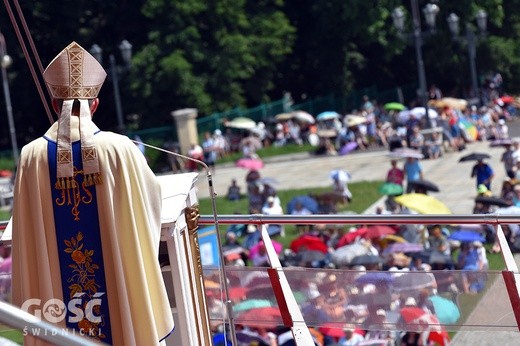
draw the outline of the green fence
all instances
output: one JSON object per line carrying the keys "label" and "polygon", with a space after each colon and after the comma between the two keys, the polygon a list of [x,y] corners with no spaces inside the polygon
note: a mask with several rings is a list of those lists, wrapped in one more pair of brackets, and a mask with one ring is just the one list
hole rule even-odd
{"label": "green fence", "polygon": [[[363,95],[366,95],[382,104],[395,101],[404,102],[407,100],[415,99],[417,94],[415,85],[406,85],[408,86],[398,87],[392,89],[379,91],[376,87],[372,87],[354,91],[347,95],[343,96],[339,96],[331,95],[310,100],[296,104],[291,104],[287,98],[279,100],[252,108],[242,108],[238,107],[228,111],[215,113],[197,119],[197,128],[200,136],[207,131],[212,132],[216,129],[222,129],[226,120],[231,120],[237,117],[247,117],[257,122],[261,121],[268,123],[272,121],[277,114],[292,110],[303,110],[311,114],[316,115],[325,111],[334,111],[344,114],[349,113],[356,109],[361,108]],[[175,142],[178,140],[175,125],[129,132],[129,136],[139,136],[143,141],[152,143],[163,142]]]}

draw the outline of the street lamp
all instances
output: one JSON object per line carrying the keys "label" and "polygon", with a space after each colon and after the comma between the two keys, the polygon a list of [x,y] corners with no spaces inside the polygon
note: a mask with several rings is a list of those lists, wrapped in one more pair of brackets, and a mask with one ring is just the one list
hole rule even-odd
{"label": "street lamp", "polygon": [[10,136],[10,137],[15,165],[17,165],[19,158],[18,147],[17,143],[15,126],[14,121],[10,93],[9,85],[7,75],[7,69],[12,63],[12,59],[7,53],[5,40],[4,36],[0,31],[0,64],[2,76],[2,82],[6,107]]}
{"label": "street lamp", "polygon": [[[126,127],[124,122],[122,106],[120,94],[119,81],[119,73],[128,70],[131,64],[132,50],[132,45],[127,40],[123,40],[118,46],[125,66],[117,66],[114,54],[109,54],[109,64],[110,62],[109,72],[112,81],[118,124],[118,129],[120,133],[126,133]],[[94,43],[89,51],[99,63],[102,64],[102,50],[100,46]]]}
{"label": "street lamp", "polygon": [[[461,42],[461,41],[465,40],[467,45],[470,68],[472,88],[472,97],[478,97],[480,96],[477,78],[476,59],[476,45],[478,37],[475,34],[473,27],[470,23],[466,23],[466,37],[459,37],[460,29],[460,19],[455,13],[451,13],[448,17],[447,20],[449,28],[454,40]],[[479,36],[484,38],[487,28],[487,13],[482,9],[477,12],[475,17],[479,31]]]}
{"label": "street lamp", "polygon": [[[418,0],[411,0],[413,27],[412,37],[415,48],[419,82],[419,98],[422,104],[425,108],[425,116],[427,123],[427,127],[431,127],[431,120],[429,116],[428,103],[427,86],[426,77],[422,53],[423,36],[435,32],[435,27],[436,17],[439,11],[439,7],[435,4],[429,3],[423,8],[423,12],[429,32],[422,32],[418,3]],[[399,7],[393,10],[392,15],[393,23],[401,38],[405,38],[409,35],[404,34],[405,26],[405,12]]]}

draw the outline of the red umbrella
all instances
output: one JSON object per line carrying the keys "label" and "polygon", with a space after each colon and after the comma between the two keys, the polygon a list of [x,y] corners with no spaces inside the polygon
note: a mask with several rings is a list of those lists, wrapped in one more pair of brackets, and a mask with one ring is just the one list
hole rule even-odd
{"label": "red umbrella", "polygon": [[256,308],[245,311],[239,314],[235,319],[235,323],[244,325],[252,327],[259,326],[274,326],[283,325],[281,314],[278,307],[264,307],[262,308]]}
{"label": "red umbrella", "polygon": [[440,322],[436,316],[423,310],[423,309],[416,307],[403,307],[400,312],[401,316],[406,323],[411,327],[415,327],[413,331],[423,332],[421,331],[429,331],[429,340],[433,341],[441,345],[447,345],[449,342],[449,336],[446,330],[442,326]]}
{"label": "red umbrella", "polygon": [[304,250],[318,251],[322,252],[326,254],[328,252],[328,248],[321,238],[314,236],[308,235],[304,235],[292,241],[290,245],[290,249],[295,252],[298,252]]}
{"label": "red umbrella", "polygon": [[352,232],[345,234],[339,241],[337,246],[338,248],[351,243],[358,237],[362,237],[368,239],[376,239],[386,235],[392,235],[396,233],[396,230],[389,226],[381,225],[373,225],[375,226],[363,227],[358,229]]}
{"label": "red umbrella", "polygon": [[239,167],[251,170],[258,170],[264,167],[264,163],[261,159],[245,158],[241,158],[235,163],[236,167]]}
{"label": "red umbrella", "polygon": [[320,332],[324,335],[332,337],[337,339],[341,338],[345,336],[342,325],[337,323],[324,323],[319,329]]}

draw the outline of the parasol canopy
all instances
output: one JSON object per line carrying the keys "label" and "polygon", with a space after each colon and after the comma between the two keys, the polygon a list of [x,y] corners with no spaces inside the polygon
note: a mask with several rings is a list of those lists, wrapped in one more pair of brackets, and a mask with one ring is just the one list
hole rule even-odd
{"label": "parasol canopy", "polygon": [[354,243],[354,244],[343,246],[335,250],[331,255],[331,260],[335,265],[339,267],[349,265],[353,258],[359,255],[367,254],[371,251],[367,247],[362,244],[358,243]]}
{"label": "parasol canopy", "polygon": [[489,155],[485,153],[475,152],[464,156],[459,159],[459,162],[476,161],[478,161],[490,158],[490,155]]}
{"label": "parasol canopy", "polygon": [[362,116],[349,114],[349,115],[346,116],[344,120],[344,124],[348,127],[352,127],[367,123],[367,119],[366,118]]}
{"label": "parasol canopy", "polygon": [[302,110],[298,111],[295,111],[291,114],[293,114],[295,119],[303,123],[312,124],[316,123],[314,117],[310,114],[304,111],[300,111]]}
{"label": "parasol canopy", "polygon": [[290,245],[290,249],[294,252],[297,253],[301,251],[307,250],[316,251],[320,251],[326,254],[328,252],[328,248],[321,238],[315,236],[309,235],[303,235],[298,238],[292,241]]}
{"label": "parasol canopy", "polygon": [[340,114],[334,111],[327,111],[320,113],[316,116],[316,120],[321,121],[327,120],[338,119],[340,116]]}
{"label": "parasol canopy", "polygon": [[250,170],[258,170],[264,167],[264,162],[260,159],[246,158],[242,158],[236,161],[236,167],[244,168]]}
{"label": "parasol canopy", "polygon": [[283,121],[288,120],[294,118],[294,114],[291,112],[289,113],[281,113],[276,115],[275,118],[275,119],[279,121]]}
{"label": "parasol canopy", "polygon": [[360,265],[381,264],[383,261],[381,257],[371,254],[366,254],[362,255],[359,255],[353,258],[349,264],[353,266],[358,265]]}
{"label": "parasol canopy", "polygon": [[456,240],[462,242],[471,242],[478,241],[483,242],[485,241],[485,237],[481,234],[473,231],[463,230],[459,230],[461,231],[456,231],[449,235],[448,239],[452,240]]}
{"label": "parasol canopy", "polygon": [[414,193],[410,193],[395,197],[395,201],[400,204],[410,209],[422,214],[435,214],[444,215],[451,214],[451,212],[447,206],[442,202],[434,197],[429,195]]}
{"label": "parasol canopy", "polygon": [[351,179],[351,174],[346,171],[338,169],[334,170],[332,170],[329,174],[330,178],[334,180],[338,180],[341,182],[346,183],[350,181]]}
{"label": "parasol canopy", "polygon": [[227,127],[239,129],[252,129],[256,127],[256,122],[251,119],[244,117],[238,117],[234,119],[223,124]]}
{"label": "parasol canopy", "polygon": [[500,207],[509,207],[511,204],[503,198],[494,196],[479,196],[475,198],[475,202],[487,205],[494,205]]}
{"label": "parasol canopy", "polygon": [[415,291],[419,290],[423,288],[434,287],[436,286],[436,281],[434,276],[430,273],[417,271],[418,272],[410,272],[396,277],[393,282],[393,289],[398,292],[411,291]]}
{"label": "parasol canopy", "polygon": [[389,245],[383,250],[383,255],[385,255],[395,253],[411,253],[420,252],[424,250],[424,246],[422,244],[418,243],[411,243],[405,242],[401,243],[397,242]]}
{"label": "parasol canopy", "polygon": [[319,205],[317,201],[313,198],[307,195],[300,195],[291,199],[287,204],[287,212],[288,214],[292,214],[297,204],[300,203],[301,205],[312,213],[317,213],[319,209]]}
{"label": "parasol canopy", "polygon": [[391,110],[398,111],[402,111],[406,109],[406,107],[402,104],[398,102],[389,102],[391,103],[387,103],[384,105],[384,109],[389,111]]}
{"label": "parasol canopy", "polygon": [[430,181],[422,179],[418,179],[410,182],[408,183],[416,190],[422,190],[426,191],[439,192],[440,190],[437,184],[434,183]]}
{"label": "parasol canopy", "polygon": [[380,194],[384,195],[395,196],[403,194],[404,191],[402,185],[387,182],[380,186],[378,190]]}
{"label": "parasol canopy", "polygon": [[420,159],[424,158],[424,155],[419,151],[414,149],[408,148],[396,148],[396,149],[389,153],[388,156],[392,158],[415,158]]}

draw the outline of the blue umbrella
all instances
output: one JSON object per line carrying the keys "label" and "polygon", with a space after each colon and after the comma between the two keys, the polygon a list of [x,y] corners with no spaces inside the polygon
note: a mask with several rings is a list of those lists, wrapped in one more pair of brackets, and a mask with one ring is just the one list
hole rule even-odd
{"label": "blue umbrella", "polygon": [[459,309],[457,305],[451,300],[438,295],[434,295],[428,298],[432,303],[434,307],[436,316],[441,324],[455,324],[459,319],[461,314]]}
{"label": "blue umbrella", "polygon": [[366,284],[370,284],[379,285],[383,283],[388,284],[392,282],[394,278],[391,272],[369,272],[365,274],[364,274],[356,279],[356,284],[364,285]]}
{"label": "blue umbrella", "polygon": [[451,234],[448,238],[448,239],[452,240],[456,240],[462,242],[472,242],[477,241],[484,242],[485,240],[484,236],[479,233],[471,231],[465,230],[460,230]]}
{"label": "blue umbrella", "polygon": [[317,213],[319,208],[319,205],[317,201],[313,198],[307,195],[299,195],[301,196],[297,196],[290,200],[287,204],[287,213],[290,214],[294,211],[296,204],[300,203],[301,205],[312,213]]}
{"label": "blue umbrella", "polygon": [[357,148],[358,144],[355,142],[348,142],[339,150],[339,154],[341,155],[345,155],[351,152],[355,149]]}
{"label": "blue umbrella", "polygon": [[316,116],[316,120],[327,120],[336,119],[340,117],[340,116],[337,112],[331,111],[326,111],[321,113]]}

